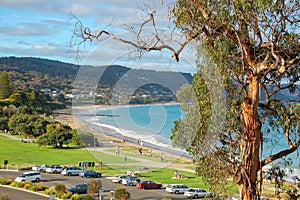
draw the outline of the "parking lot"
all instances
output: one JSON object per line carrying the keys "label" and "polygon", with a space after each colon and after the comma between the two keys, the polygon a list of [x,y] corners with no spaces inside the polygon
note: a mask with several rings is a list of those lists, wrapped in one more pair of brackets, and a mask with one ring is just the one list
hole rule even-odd
{"label": "parking lot", "polygon": [[[125,187],[131,195],[130,199],[135,200],[161,200],[161,198],[166,197],[170,198],[173,200],[185,199],[184,195],[180,194],[171,194],[165,191],[165,188],[161,189],[148,189],[146,190],[137,188],[133,186],[125,186]],[[41,183],[42,182],[43,182],[45,186],[51,187],[57,183],[61,183],[68,187],[78,183],[88,183],[90,179],[91,178],[84,178],[77,176],[64,176],[60,174],[45,173],[41,173],[42,177]],[[115,183],[111,181],[111,177],[105,176],[105,173],[100,179],[102,182],[102,189],[106,191],[105,193],[104,191],[104,199],[110,199],[111,195],[109,191],[113,191],[119,186],[121,186],[121,184]],[[18,176],[21,172],[4,171],[0,171],[0,177],[7,178],[9,177],[14,178]]]}

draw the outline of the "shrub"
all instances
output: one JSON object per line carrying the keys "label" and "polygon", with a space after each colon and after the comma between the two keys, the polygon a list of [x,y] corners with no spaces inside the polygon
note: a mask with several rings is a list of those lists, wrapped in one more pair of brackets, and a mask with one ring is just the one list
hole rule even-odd
{"label": "shrub", "polygon": [[70,200],[93,200],[93,198],[89,196],[88,197],[84,196],[79,196],[78,194],[74,194],[72,195]]}
{"label": "shrub", "polygon": [[24,189],[28,190],[30,188],[32,184],[25,184],[24,187]]}
{"label": "shrub", "polygon": [[1,193],[0,196],[0,200],[9,200],[9,197],[7,193]]}
{"label": "shrub", "polygon": [[101,180],[96,180],[98,181],[94,180],[91,180],[93,181],[90,181],[88,188],[88,192],[89,196],[94,196],[95,193],[98,193],[99,189],[102,187],[102,183]]}
{"label": "shrub", "polygon": [[34,192],[38,191],[38,185],[37,184],[33,184],[32,186],[31,184],[31,188],[30,186],[29,190],[34,191],[36,191]]}
{"label": "shrub", "polygon": [[55,194],[56,194],[56,192],[55,187],[53,187],[46,189],[45,192],[46,195]]}
{"label": "shrub", "polygon": [[68,192],[64,194],[59,198],[64,199],[70,199],[72,195],[72,193],[70,192]]}
{"label": "shrub", "polygon": [[130,199],[130,193],[123,187],[119,187],[115,190],[114,194],[114,198],[117,200],[126,200]]}
{"label": "shrub", "polygon": [[17,182],[13,181],[10,185],[10,186],[15,187],[17,187]]}
{"label": "shrub", "polygon": [[37,187],[38,185],[38,191],[44,191],[49,188],[43,184],[45,183],[41,182],[39,183],[38,183]]}
{"label": "shrub", "polygon": [[60,183],[57,183],[55,186],[55,190],[57,194],[65,194],[66,192],[66,186]]}
{"label": "shrub", "polygon": [[5,179],[1,177],[0,180],[0,184],[3,185],[9,185],[14,181],[11,179]]}

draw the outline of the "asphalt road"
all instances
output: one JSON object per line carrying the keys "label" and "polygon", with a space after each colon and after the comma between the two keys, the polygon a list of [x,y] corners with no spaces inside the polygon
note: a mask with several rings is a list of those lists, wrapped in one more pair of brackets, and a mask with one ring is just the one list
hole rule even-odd
{"label": "asphalt road", "polygon": [[[187,199],[181,194],[178,195],[174,194],[170,194],[163,189],[152,189],[147,190],[139,189],[135,187],[131,186],[125,186],[125,187],[131,195],[131,200],[160,200],[164,197],[170,198],[173,200]],[[80,183],[89,182],[90,178],[82,178],[78,176],[64,176],[60,174],[52,174],[42,173],[42,181],[45,186],[51,187],[57,183],[61,183],[68,187],[75,184]],[[8,189],[6,188],[0,187],[0,193],[7,192],[9,195],[10,200],[18,200],[40,199],[38,200],[49,199],[41,196],[31,196],[34,194],[20,191],[15,192],[15,190]],[[107,177],[105,175],[100,179],[102,182],[102,188],[106,191],[112,191],[116,189],[121,184],[114,183]],[[15,178],[19,174],[23,172],[0,171],[0,177],[6,178],[11,177]],[[111,195],[110,192],[104,192],[104,199],[110,199]]]}
{"label": "asphalt road", "polygon": [[0,194],[8,194],[9,200],[49,200],[49,197],[42,196],[35,193],[27,192],[20,190],[19,190],[12,188],[4,187],[0,185]]}

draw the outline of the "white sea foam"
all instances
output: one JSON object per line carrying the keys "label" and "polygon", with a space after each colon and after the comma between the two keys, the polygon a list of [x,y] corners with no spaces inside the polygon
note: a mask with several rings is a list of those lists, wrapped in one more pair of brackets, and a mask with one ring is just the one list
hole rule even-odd
{"label": "white sea foam", "polygon": [[90,121],[90,124],[93,124],[95,129],[96,128],[102,130],[105,128],[111,130],[111,131],[119,134],[127,138],[138,139],[143,142],[145,142],[153,144],[163,148],[167,148],[177,150],[175,151],[185,152],[185,151],[179,148],[174,147],[171,145],[171,141],[166,138],[163,138],[163,137],[156,134],[146,133],[148,134],[141,134],[134,132],[136,131],[122,129],[118,127],[106,124],[100,123],[99,122],[97,118],[84,118],[86,119],[82,119],[87,122]]}

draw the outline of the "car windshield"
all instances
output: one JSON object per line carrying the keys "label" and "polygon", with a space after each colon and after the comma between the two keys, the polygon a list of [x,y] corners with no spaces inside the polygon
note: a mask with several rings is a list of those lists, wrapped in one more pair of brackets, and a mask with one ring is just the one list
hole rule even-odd
{"label": "car windshield", "polygon": [[29,175],[27,174],[20,174],[19,177],[27,177]]}

